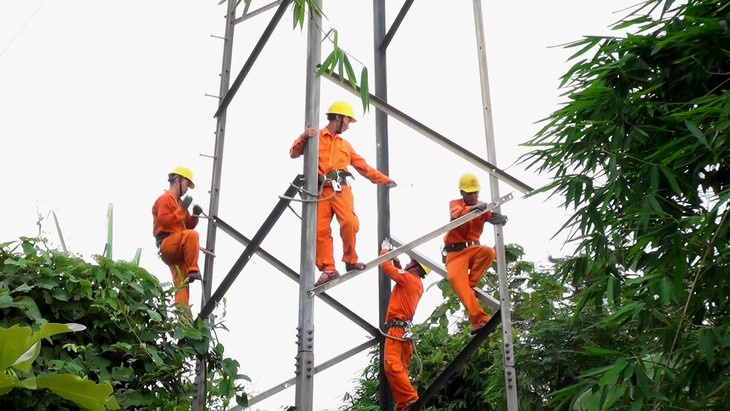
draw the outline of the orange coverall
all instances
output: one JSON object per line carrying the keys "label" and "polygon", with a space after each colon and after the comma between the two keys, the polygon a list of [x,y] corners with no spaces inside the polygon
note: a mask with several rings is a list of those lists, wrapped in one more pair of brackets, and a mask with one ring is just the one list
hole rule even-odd
{"label": "orange coverall", "polygon": [[[177,304],[181,304],[187,307],[189,306],[189,289],[187,283],[183,281],[188,278],[188,273],[192,271],[200,271],[198,266],[199,246],[199,233],[193,229],[198,225],[199,218],[191,215],[188,211],[180,206],[179,201],[171,190],[166,190],[155,202],[152,208],[153,222],[153,233],[155,237],[163,233],[171,234],[160,243],[160,254],[162,261],[170,267],[174,285],[177,289],[175,300]],[[176,272],[179,267],[180,273]]]}
{"label": "orange coverall", "polygon": [[[408,370],[413,350],[412,341],[401,341],[386,337],[384,351],[384,367],[396,404],[396,411],[401,411],[407,402],[418,398],[418,394],[411,384],[408,375]],[[386,275],[396,283],[392,291],[385,319],[386,323],[394,319],[412,321],[417,306],[424,291],[422,280],[419,276],[406,271],[399,271],[389,259],[380,265]],[[392,327],[387,330],[388,335],[401,339],[405,331],[403,327]],[[384,254],[390,250],[382,249],[380,255]]]}
{"label": "orange coverall", "polygon": [[[326,182],[319,199],[329,198],[318,202],[317,215],[317,231],[316,264],[320,271],[335,269],[333,253],[333,242],[331,226],[332,216],[336,216],[340,229],[340,234],[343,244],[343,262],[353,264],[358,262],[358,256],[356,252],[356,234],[359,230],[359,220],[354,211],[354,200],[351,187],[343,184],[340,192],[335,195],[331,184]],[[378,170],[371,167],[366,163],[365,159],[356,153],[348,141],[341,138],[338,134],[332,135],[326,127],[319,131],[318,175],[324,175],[330,171],[341,170],[346,171],[351,164],[360,174],[375,184],[387,184],[389,178]],[[303,154],[305,141],[300,135],[294,142],[290,150],[290,158],[297,158]]]}
{"label": "orange coverall", "polygon": [[[494,249],[483,245],[473,245],[460,251],[449,252],[446,257],[447,279],[469,314],[470,320],[473,326],[489,321],[490,316],[484,311],[477,299],[472,288],[476,286],[484,273],[497,257]],[[456,244],[479,240],[485,223],[491,220],[492,211],[488,211],[480,216],[462,225],[447,232],[444,239],[446,245]],[[456,199],[449,203],[451,221],[470,212],[470,206],[466,205],[463,199]]]}

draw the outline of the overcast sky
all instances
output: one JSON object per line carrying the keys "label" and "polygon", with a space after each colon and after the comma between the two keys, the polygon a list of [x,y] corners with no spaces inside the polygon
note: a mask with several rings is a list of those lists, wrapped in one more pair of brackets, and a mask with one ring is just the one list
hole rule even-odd
{"label": "overcast sky", "polygon": [[[114,207],[114,258],[130,260],[141,247],[141,265],[164,281],[170,281],[168,268],[157,258],[152,235],[151,205],[167,186],[166,174],[179,164],[192,168],[197,188],[190,193],[207,211],[211,178],[217,99],[204,94],[218,95],[222,40],[225,9],[214,1],[1,0],[0,5],[0,167],[5,182],[0,242],[36,235],[42,218],[42,234],[58,245],[58,234],[48,213],[56,211],[68,248],[86,258],[103,252],[108,204]],[[566,0],[483,3],[488,63],[498,166],[534,188],[548,181],[515,161],[527,150],[519,145],[532,137],[560,101],[559,76],[567,71],[569,51],[555,46],[589,35],[606,34],[633,1]],[[252,238],[297,173],[302,172],[302,159],[289,159],[288,148],[304,126],[306,30],[292,29],[291,12],[287,13],[229,107],[219,215],[242,233]],[[388,102],[471,151],[486,157],[472,1],[415,1],[388,50]],[[219,332],[228,354],[242,363],[241,371],[253,379],[252,392],[261,392],[293,376],[299,286],[255,256],[228,292],[226,325],[231,332]],[[448,201],[458,197],[458,177],[472,171],[482,179],[482,200],[489,200],[487,175],[391,118],[390,124],[390,176],[401,185],[391,191],[391,230],[394,237],[408,242],[448,222]],[[513,200],[501,209],[510,219],[504,231],[505,241],[522,245],[533,262],[571,251],[559,238],[551,238],[569,215],[544,195],[525,200],[517,191]],[[324,30],[338,29],[340,45],[350,54],[358,74],[362,63],[372,68],[372,6],[369,1],[324,2]],[[367,340],[366,333],[321,302],[315,303],[316,361],[320,363]],[[365,113],[356,98],[324,78],[321,82],[321,128],[327,106],[336,99],[352,102],[358,121],[343,136],[375,167],[374,109]],[[314,409],[334,409],[368,361],[362,353],[316,376]],[[380,239],[376,239],[376,187],[358,174],[352,184],[361,225],[357,248],[363,262],[376,258]],[[377,324],[377,280],[373,270],[329,292],[372,324]],[[300,220],[287,210],[262,247],[295,270],[299,270]],[[236,27],[233,72],[235,77],[273,14],[273,10]],[[214,278],[217,286],[244,249],[219,231]],[[293,387],[254,407],[271,411],[295,403]],[[415,320],[425,319],[441,298],[436,288],[427,290]],[[440,238],[417,248],[437,261]],[[192,285],[193,312],[200,309],[200,284]],[[388,26],[403,2],[388,2]],[[342,252],[334,221],[336,261]],[[483,243],[493,244],[492,230],[484,230]],[[206,222],[198,227],[205,244]],[[269,3],[253,0],[252,10]],[[502,195],[514,190],[502,183]],[[332,49],[324,42],[323,59]],[[428,277],[426,287],[441,277]]]}

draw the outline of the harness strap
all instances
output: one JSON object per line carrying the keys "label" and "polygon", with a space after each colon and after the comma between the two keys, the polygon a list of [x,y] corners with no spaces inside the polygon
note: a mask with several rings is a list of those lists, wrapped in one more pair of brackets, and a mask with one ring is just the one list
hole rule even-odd
{"label": "harness strap", "polygon": [[397,319],[393,319],[384,324],[384,326],[386,330],[393,327],[398,327],[408,329],[410,329],[412,325],[410,321],[409,320]]}
{"label": "harness strap", "polygon": [[468,247],[475,245],[480,245],[480,242],[477,240],[473,240],[475,241],[470,241],[463,243],[448,244],[443,247],[444,252],[448,253],[449,252],[461,251],[462,250]]}

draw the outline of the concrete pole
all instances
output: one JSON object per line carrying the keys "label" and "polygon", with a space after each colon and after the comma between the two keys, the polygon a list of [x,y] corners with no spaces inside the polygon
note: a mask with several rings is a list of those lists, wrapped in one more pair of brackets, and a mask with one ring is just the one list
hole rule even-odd
{"label": "concrete pole", "polygon": [[[317,202],[303,202],[301,236],[300,279],[299,296],[299,318],[297,330],[297,339],[298,349],[296,359],[295,379],[296,383],[295,406],[297,411],[313,411],[314,367],[314,298],[308,295],[308,290],[314,286],[317,206]],[[316,73],[316,67],[321,61],[321,38],[319,28],[321,24],[321,16],[311,13],[308,26],[305,98],[305,125],[319,129],[320,80]],[[305,192],[318,193],[318,160],[319,138],[308,139],[305,147],[303,171],[305,178]],[[302,198],[315,199],[308,195],[304,194]],[[322,6],[321,1],[317,1],[320,11]]]}

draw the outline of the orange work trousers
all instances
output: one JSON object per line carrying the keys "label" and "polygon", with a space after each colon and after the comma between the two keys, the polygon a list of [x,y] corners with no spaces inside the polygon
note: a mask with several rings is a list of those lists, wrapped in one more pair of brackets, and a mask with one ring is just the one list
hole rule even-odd
{"label": "orange work trousers", "polygon": [[470,320],[473,326],[483,322],[487,322],[490,317],[483,309],[478,301],[472,288],[476,286],[486,270],[494,261],[496,257],[496,253],[494,249],[483,245],[476,245],[468,247],[461,251],[449,252],[446,257],[447,279],[469,314]]}
{"label": "orange work trousers", "polygon": [[176,233],[172,234],[163,240],[160,246],[160,255],[163,262],[169,266],[172,275],[173,283],[177,291],[175,298],[176,304],[183,305],[189,308],[189,288],[187,283],[188,273],[192,271],[200,271],[198,266],[199,248],[199,235],[197,231],[189,229]]}
{"label": "orange work trousers", "polygon": [[[401,341],[386,337],[384,351],[384,368],[396,405],[396,411],[400,411],[404,409],[405,404],[410,400],[418,398],[418,394],[411,384],[408,373],[409,366],[413,351],[412,341]],[[401,339],[405,331],[402,327],[393,327],[388,330],[388,335]]]}
{"label": "orange work trousers", "polygon": [[351,188],[343,184],[340,192],[334,192],[331,186],[327,185],[323,189],[319,200],[326,199],[318,202],[317,215],[316,265],[321,271],[335,268],[333,253],[333,241],[331,225],[333,214],[337,219],[340,229],[340,235],[343,245],[343,262],[352,264],[358,261],[356,250],[356,235],[359,230],[359,220],[354,211],[354,200]]}

